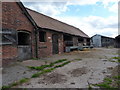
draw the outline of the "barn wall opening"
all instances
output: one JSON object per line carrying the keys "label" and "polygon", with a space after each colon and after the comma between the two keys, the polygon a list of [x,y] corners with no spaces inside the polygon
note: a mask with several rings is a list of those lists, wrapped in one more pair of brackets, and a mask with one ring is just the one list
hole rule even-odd
{"label": "barn wall opening", "polygon": [[18,45],[30,45],[30,34],[27,32],[18,32]]}
{"label": "barn wall opening", "polygon": [[84,42],[84,38],[80,37],[78,39],[79,44],[80,43]]}
{"label": "barn wall opening", "polygon": [[43,31],[39,31],[39,41],[42,42],[46,42],[46,32]]}
{"label": "barn wall opening", "polygon": [[65,46],[73,46],[73,37],[68,35],[64,35],[63,38],[64,36],[64,40]]}

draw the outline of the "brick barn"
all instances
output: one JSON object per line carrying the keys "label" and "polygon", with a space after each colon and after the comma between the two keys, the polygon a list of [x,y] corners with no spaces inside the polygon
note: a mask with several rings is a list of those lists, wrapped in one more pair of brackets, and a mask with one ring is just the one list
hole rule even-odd
{"label": "brick barn", "polygon": [[60,54],[64,52],[65,52],[66,47],[82,45],[90,45],[90,39],[88,35],[87,35],[79,29],[75,27],[62,22],[47,16],[37,12],[24,7],[22,3],[20,2],[2,2],[2,30],[0,33],[1,37],[2,35],[2,40],[1,44],[2,48],[2,58],[8,60],[6,59],[22,60],[34,58],[38,58],[48,56],[55,54]]}

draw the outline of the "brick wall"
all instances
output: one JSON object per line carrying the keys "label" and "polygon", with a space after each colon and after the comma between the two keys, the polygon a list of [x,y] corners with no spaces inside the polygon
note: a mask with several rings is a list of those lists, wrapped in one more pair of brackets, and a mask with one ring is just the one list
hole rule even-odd
{"label": "brick wall", "polygon": [[[34,53],[35,55],[34,50],[34,45],[35,47],[34,43],[34,39],[33,41],[34,37],[33,32],[34,27],[33,26],[26,16],[25,16],[23,12],[20,8],[16,2],[2,2],[2,28],[5,28],[17,30],[25,30],[31,32],[32,44],[32,48],[33,56],[35,56]],[[17,56],[17,44],[16,46],[6,45],[4,46],[2,46],[3,55],[3,59],[16,58]]]}
{"label": "brick wall", "polygon": [[[44,57],[53,55],[52,52],[53,52],[52,49],[52,34],[56,32],[49,31],[46,31],[46,42],[40,42],[38,38],[38,57],[41,58],[39,57]],[[63,53],[63,35],[59,33],[57,33],[59,36],[58,42],[59,50],[59,54]],[[39,35],[38,36],[39,38]]]}

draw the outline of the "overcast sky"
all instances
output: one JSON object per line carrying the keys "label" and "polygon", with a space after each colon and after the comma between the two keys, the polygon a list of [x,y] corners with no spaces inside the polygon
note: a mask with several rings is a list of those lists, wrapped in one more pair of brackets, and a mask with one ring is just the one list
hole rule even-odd
{"label": "overcast sky", "polygon": [[35,0],[21,0],[25,6],[36,11],[41,13],[59,20],[66,23],[74,26],[81,29],[83,31],[91,37],[92,36],[96,34],[99,34],[111,37],[114,37],[118,35],[118,0],[58,0],[60,1],[54,0],[46,0],[48,1],[42,0],[42,1],[40,0],[36,1],[38,0],[33,1]]}

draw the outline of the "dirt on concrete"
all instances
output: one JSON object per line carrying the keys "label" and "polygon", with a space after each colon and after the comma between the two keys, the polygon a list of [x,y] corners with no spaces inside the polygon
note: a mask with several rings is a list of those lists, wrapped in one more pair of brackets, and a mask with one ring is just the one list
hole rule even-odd
{"label": "dirt on concrete", "polygon": [[[82,51],[75,51],[58,55],[54,55],[49,57],[43,58],[38,59],[40,60],[29,60],[21,62],[18,62],[18,64],[14,65],[13,66],[4,68],[3,71],[4,84],[6,85],[11,82],[13,82],[19,79],[26,77],[31,77],[32,75],[33,74],[37,72],[37,71],[31,70],[26,67],[29,66],[38,66],[43,65],[47,63],[53,62],[60,59],[66,59],[72,62],[62,67],[56,69],[52,72],[46,74],[36,78],[32,78],[29,82],[16,86],[19,88],[87,88],[88,86],[88,81],[90,84],[94,84],[99,83],[103,81],[104,77],[112,75],[111,74],[112,69],[118,65],[116,62],[111,62],[110,63],[109,58],[113,57],[118,56],[118,49],[112,48],[96,48],[88,50]],[[27,72],[24,74],[22,73]],[[17,73],[18,72],[20,73]]]}
{"label": "dirt on concrete", "polygon": [[69,75],[70,73],[72,77],[76,77],[86,74],[88,71],[89,70],[85,67],[80,68],[74,69],[68,72]]}
{"label": "dirt on concrete", "polygon": [[41,84],[50,84],[63,83],[66,81],[67,81],[66,76],[58,73],[52,72],[54,73],[50,73],[43,76],[41,77],[43,78],[39,79],[38,83]]}

